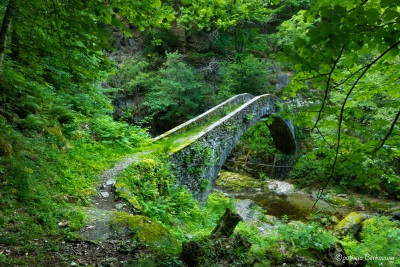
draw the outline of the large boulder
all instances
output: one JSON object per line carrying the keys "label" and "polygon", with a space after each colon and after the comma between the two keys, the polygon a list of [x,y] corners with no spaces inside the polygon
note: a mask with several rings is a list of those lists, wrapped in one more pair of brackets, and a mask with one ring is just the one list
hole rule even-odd
{"label": "large boulder", "polygon": [[113,243],[114,245],[123,247],[126,244],[132,244],[132,249],[137,246],[160,250],[160,244],[167,244],[171,250],[178,249],[179,245],[173,237],[166,227],[148,217],[140,215],[134,215],[124,212],[117,212],[92,208],[86,209],[87,219],[87,224],[77,232],[71,234],[71,239],[78,241],[84,241],[96,244],[102,244]]}
{"label": "large boulder", "polygon": [[338,237],[343,237],[347,235],[351,235],[354,236],[357,234],[361,227],[363,220],[362,216],[358,213],[356,212],[352,212],[349,214],[334,227],[334,229],[333,234]]}

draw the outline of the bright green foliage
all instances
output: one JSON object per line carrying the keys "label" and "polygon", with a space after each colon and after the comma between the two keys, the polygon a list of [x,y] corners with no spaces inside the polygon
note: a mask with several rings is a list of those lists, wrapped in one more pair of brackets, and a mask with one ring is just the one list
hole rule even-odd
{"label": "bright green foliage", "polygon": [[296,164],[290,174],[292,178],[296,179],[296,184],[303,187],[304,186],[310,187],[315,186],[316,183],[321,184],[326,180],[327,174],[326,172],[327,166],[324,166],[325,162],[317,159],[317,153],[310,153],[305,156],[301,157]]}
{"label": "bright green foliage", "polygon": [[[278,152],[273,142],[273,140],[269,130],[265,122],[262,121],[249,127],[244,134],[240,139],[235,149],[240,149],[240,153],[247,156],[257,160],[263,164],[273,164],[274,156]],[[264,175],[263,173],[259,175]]]}
{"label": "bright green foliage", "polygon": [[292,223],[282,226],[279,229],[280,238],[291,243],[292,245],[292,249],[298,253],[302,250],[306,251],[309,250],[323,251],[331,246],[334,240],[331,234],[324,229],[318,224],[313,222],[309,222],[305,224],[298,222],[292,222]]}
{"label": "bright green foliage", "polygon": [[142,93],[146,93],[148,91],[149,83],[149,79],[152,75],[146,71],[146,67],[149,65],[144,58],[138,57],[132,57],[119,64],[119,70],[115,75],[110,77],[108,81],[112,87],[118,89],[119,93],[125,96],[132,96],[136,94]]}
{"label": "bright green foliage", "polygon": [[[46,126],[45,131],[41,134],[30,132],[29,138],[8,126],[5,132],[1,132],[0,139],[5,140],[11,147],[9,156],[1,158],[0,164],[1,178],[0,182],[2,194],[0,216],[8,219],[4,224],[0,225],[1,243],[6,244],[17,243],[41,236],[46,232],[53,235],[61,232],[67,232],[81,226],[84,220],[82,213],[77,206],[88,204],[88,198],[93,195],[99,173],[132,150],[124,140],[120,133],[114,137],[111,132],[107,137],[100,134],[95,135],[89,119],[76,124],[51,126]],[[143,141],[147,140],[144,132],[131,127],[128,137]],[[102,126],[110,128],[115,127],[115,123],[103,119]],[[64,230],[58,228],[58,222],[70,222]],[[133,131],[138,131],[134,138]],[[109,139],[114,140],[111,144]]]}
{"label": "bright green foliage", "polygon": [[[145,30],[145,28],[154,27],[168,27],[170,22],[175,18],[174,13],[171,7],[162,4],[162,0],[146,0],[142,1],[124,0],[103,1],[104,7],[100,4],[95,4],[98,8],[97,12],[101,15],[107,24],[111,24],[119,27],[123,27],[123,24],[117,19],[121,20],[119,16],[123,18],[122,22],[126,21],[141,30]],[[127,30],[126,33],[130,34]]]}
{"label": "bright green foliage", "polygon": [[210,90],[206,83],[202,82],[201,77],[196,74],[193,69],[181,60],[181,56],[177,53],[168,53],[167,60],[159,71],[155,73],[154,79],[152,79],[150,91],[146,96],[146,100],[145,104],[153,115],[161,119],[178,124],[183,122],[201,113],[205,108],[207,103],[206,101],[209,94]]}
{"label": "bright green foliage", "polygon": [[[382,174],[394,175],[394,171],[390,166],[395,164],[399,157],[398,137],[399,129],[396,123],[399,113],[398,67],[400,62],[398,51],[400,32],[399,20],[400,14],[394,1],[330,1],[320,0],[304,13],[304,20],[312,25],[307,28],[306,36],[299,34],[292,46],[286,48],[282,58],[293,61],[297,73],[287,91],[289,97],[299,96],[307,98],[308,104],[303,107],[300,120],[303,125],[312,129],[315,133],[314,138],[317,142],[314,153],[319,154],[318,158],[324,160],[327,166],[332,166],[332,177],[343,178],[343,185],[362,187],[379,190],[385,187],[387,177]],[[398,181],[388,187],[398,187]],[[381,168],[383,161],[386,169]]]}
{"label": "bright green foliage", "polygon": [[214,1],[208,0],[198,0],[196,1],[182,1],[183,6],[180,10],[182,15],[178,19],[179,23],[183,24],[186,28],[191,29],[194,25],[201,30],[204,29],[208,30],[223,29],[236,26],[238,23],[242,23],[246,21],[267,21],[268,17],[268,8],[267,10],[268,3],[258,0],[254,1],[242,0],[235,1],[223,0]]}
{"label": "bright green foliage", "polygon": [[[81,226],[84,220],[78,206],[87,204],[88,197],[92,195],[100,172],[125,155],[132,152],[132,148],[147,142],[148,136],[143,130],[123,124],[117,124],[108,117],[112,107],[103,89],[96,85],[111,71],[112,65],[103,52],[108,46],[109,33],[106,25],[114,25],[123,30],[132,22],[139,28],[161,24],[174,18],[171,10],[162,6],[160,1],[133,1],[129,3],[120,1],[56,1],[48,0],[26,1],[9,1],[0,3],[0,21],[4,22],[6,7],[15,4],[10,30],[2,33],[1,40],[8,36],[0,56],[6,59],[0,63],[0,200],[1,204],[0,218],[8,218],[0,224],[0,244],[14,244],[29,242],[30,238],[42,237],[46,234],[54,235],[67,232]],[[68,222],[66,229],[58,229],[58,222]],[[153,13],[158,16],[149,18]]]}
{"label": "bright green foliage", "polygon": [[268,62],[255,58],[252,54],[245,56],[236,62],[226,62],[221,66],[221,70],[222,81],[220,87],[219,92],[225,99],[236,94],[247,93],[258,95],[272,92],[273,88],[269,82],[271,75],[270,65]]}
{"label": "bright green foliage", "polygon": [[[364,259],[368,260],[368,266],[395,266],[400,263],[399,255],[400,247],[400,231],[398,223],[392,222],[386,217],[374,217],[363,222],[361,232],[359,237],[361,241],[357,241],[354,237],[347,236],[344,240],[341,241],[345,249],[347,256],[351,259]],[[382,257],[380,259],[374,257]]]}
{"label": "bright green foliage", "polygon": [[112,120],[111,116],[98,116],[93,119],[91,127],[91,133],[96,140],[100,140],[104,143],[111,143],[116,144],[125,145],[129,148],[142,146],[146,144],[150,138],[150,136],[140,128],[136,126],[132,126],[125,123],[118,123]]}
{"label": "bright green foliage", "polygon": [[[276,230],[268,232],[268,234],[260,234],[257,225],[245,224],[239,224],[237,231],[242,235],[248,238],[252,245],[251,250],[248,257],[253,257],[263,263],[258,266],[270,266],[281,265],[285,262],[289,261],[292,257],[301,256],[306,257],[311,265],[313,260],[319,262],[321,259],[321,253],[324,254],[326,250],[333,244],[334,239],[331,233],[315,222],[310,222],[304,223],[295,221],[287,223],[288,224],[278,221]],[[285,253],[282,253],[282,247],[285,247]]]}
{"label": "bright green foliage", "polygon": [[[300,39],[308,40],[306,34],[309,27],[313,24],[303,21],[305,10],[298,11],[298,13],[288,20],[284,21],[278,28],[278,32],[274,33],[271,37],[270,35],[269,38],[274,40],[276,48],[274,49],[278,50],[282,50],[284,46],[288,50],[294,50],[294,45],[293,40]],[[292,63],[290,61],[286,63]]]}
{"label": "bright green foliage", "polygon": [[183,238],[182,234],[189,232],[194,235],[208,235],[212,230],[216,222],[223,213],[226,207],[231,205],[228,199],[219,195],[210,195],[204,210],[200,209],[199,203],[193,199],[192,195],[186,190],[175,183],[175,178],[171,173],[169,164],[166,160],[152,159],[147,157],[136,164],[131,165],[117,180],[116,187],[120,197],[127,199],[136,209],[140,207],[140,212],[167,225],[173,225],[178,228],[173,230],[179,239]]}

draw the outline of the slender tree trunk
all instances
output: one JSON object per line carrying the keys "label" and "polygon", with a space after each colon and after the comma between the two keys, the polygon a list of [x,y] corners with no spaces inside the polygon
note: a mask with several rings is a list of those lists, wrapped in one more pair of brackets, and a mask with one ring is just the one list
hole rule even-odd
{"label": "slender tree trunk", "polygon": [[6,47],[7,41],[10,34],[11,26],[13,18],[15,7],[15,0],[9,0],[4,16],[1,27],[0,32],[0,74],[2,73],[3,67],[3,63]]}
{"label": "slender tree trunk", "polygon": [[[11,41],[10,50],[11,50],[10,54],[10,58],[15,61],[17,61],[20,53],[19,46],[20,48],[19,42],[19,38],[20,38],[14,27],[11,33]],[[14,20],[13,24],[17,23],[17,21],[15,15],[14,16]]]}

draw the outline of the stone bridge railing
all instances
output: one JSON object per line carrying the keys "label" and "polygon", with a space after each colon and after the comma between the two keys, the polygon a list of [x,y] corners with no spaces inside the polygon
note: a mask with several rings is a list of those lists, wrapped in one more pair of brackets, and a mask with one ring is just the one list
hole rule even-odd
{"label": "stone bridge railing", "polygon": [[254,96],[245,92],[244,94],[240,94],[232,97],[218,105],[214,107],[194,118],[189,120],[186,122],[154,138],[154,141],[160,140],[160,139],[178,134],[187,131],[196,127],[200,124],[207,122],[210,119],[216,116],[221,116],[225,114],[229,110],[233,107],[243,104],[254,98]]}
{"label": "stone bridge railing", "polygon": [[[261,118],[277,113],[276,98],[272,95],[263,95],[256,97],[246,94],[241,96],[245,103],[230,113],[208,127],[178,149],[170,155],[171,161],[179,183],[187,188],[200,202],[204,204],[226,159],[240,138],[249,127]],[[269,127],[276,146],[286,153],[294,153],[296,150],[296,145],[292,128],[284,121],[278,117],[275,117]]]}

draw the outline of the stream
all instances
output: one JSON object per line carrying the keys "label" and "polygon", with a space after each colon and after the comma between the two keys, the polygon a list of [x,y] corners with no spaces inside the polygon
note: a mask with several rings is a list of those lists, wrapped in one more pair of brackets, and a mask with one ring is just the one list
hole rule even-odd
{"label": "stream", "polygon": [[[350,208],[340,207],[334,207],[326,202],[320,200],[316,205],[316,209],[312,210],[316,199],[314,195],[295,189],[293,185],[284,181],[270,179],[265,181],[261,181],[233,172],[223,171],[217,180],[216,189],[222,191],[229,197],[240,200],[251,200],[255,204],[265,210],[268,215],[272,215],[280,219],[284,216],[291,220],[307,221],[308,216],[316,211],[320,211],[325,214],[334,215],[341,217],[351,212]],[[248,185],[250,182],[250,187],[243,186],[243,188],[240,188],[241,185]],[[247,205],[250,209],[253,205]]]}

